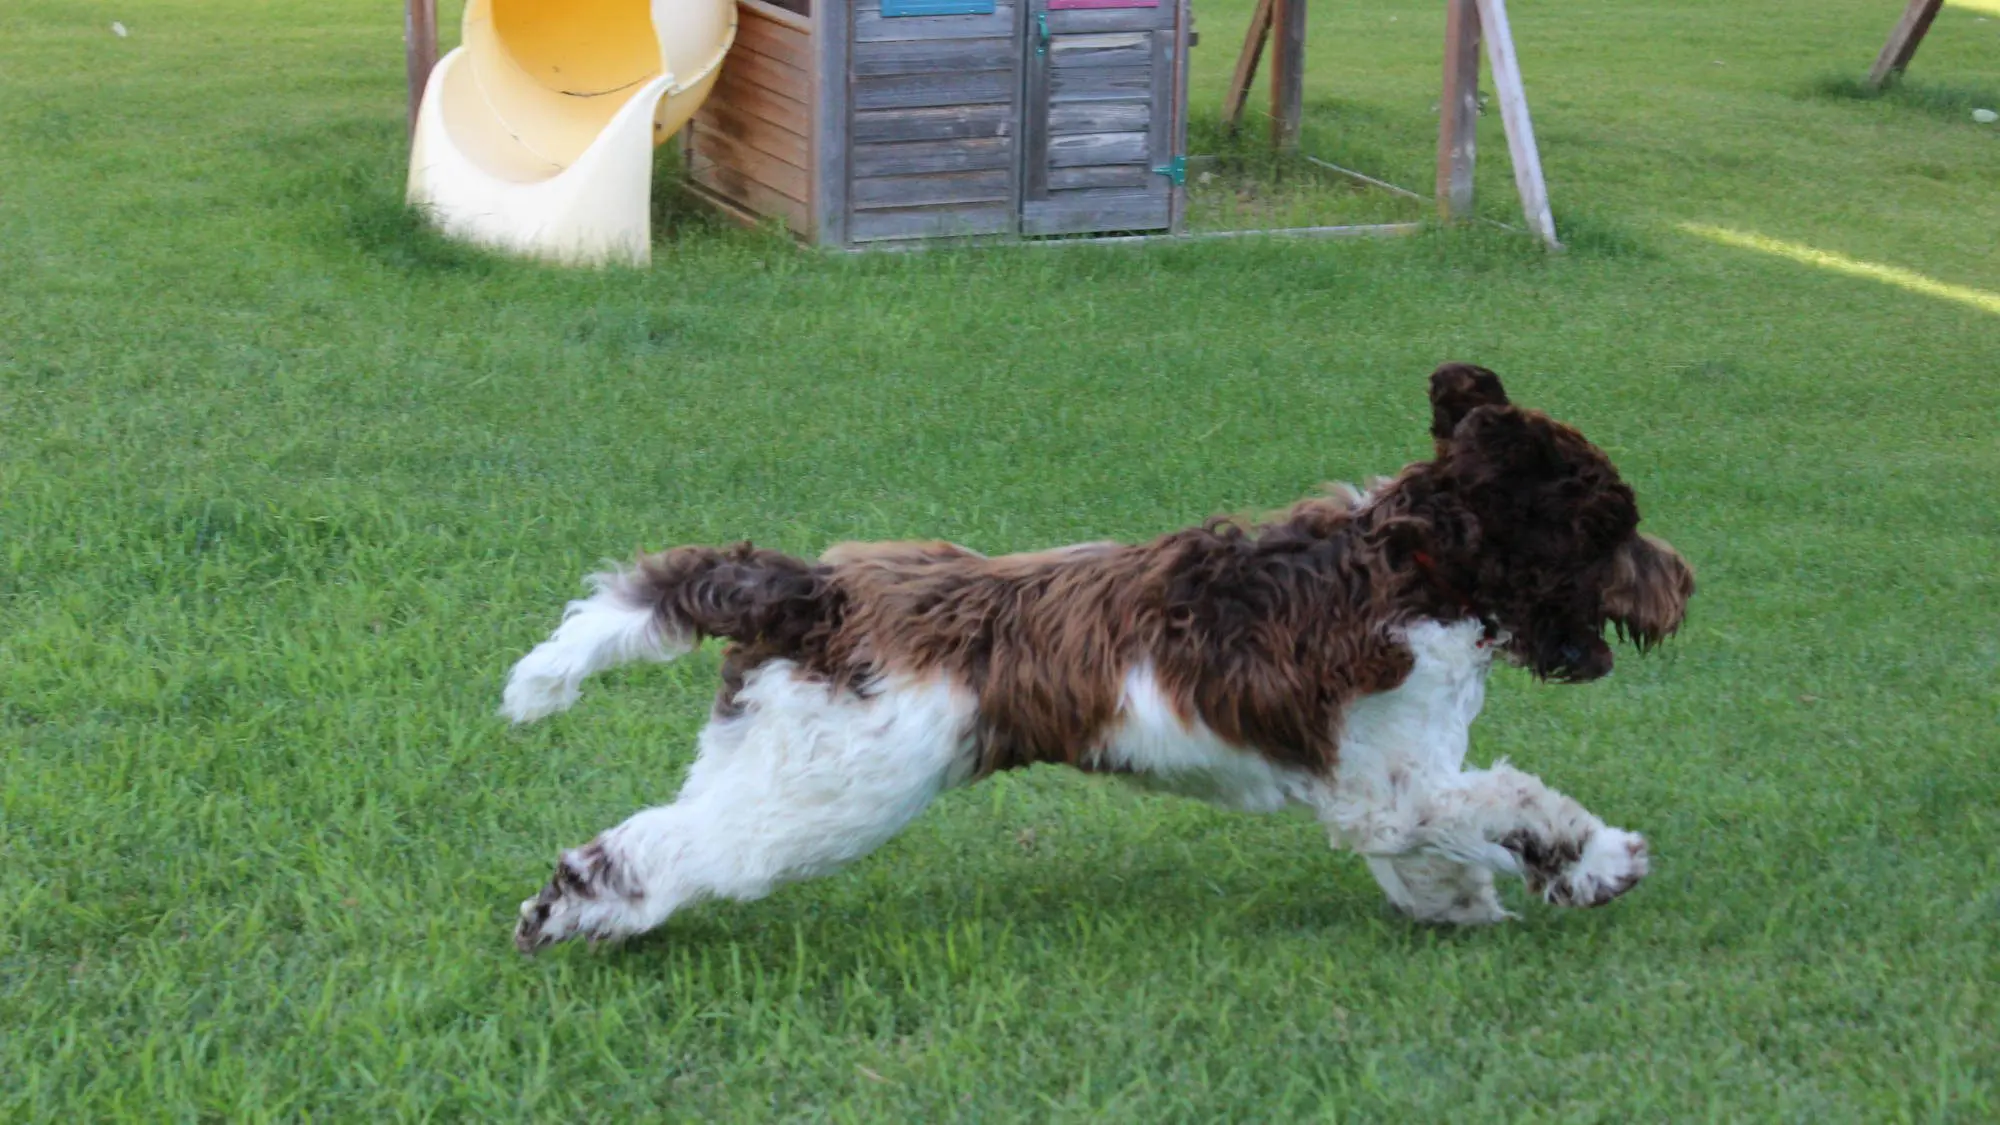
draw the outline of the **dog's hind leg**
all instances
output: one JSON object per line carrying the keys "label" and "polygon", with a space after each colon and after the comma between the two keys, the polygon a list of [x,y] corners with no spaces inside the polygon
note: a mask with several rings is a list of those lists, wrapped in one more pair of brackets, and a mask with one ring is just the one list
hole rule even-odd
{"label": "dog's hind leg", "polygon": [[970,740],[971,698],[943,682],[887,682],[862,697],[801,674],[787,661],[771,661],[752,671],[735,697],[736,713],[717,715],[701,736],[698,758],[674,804],[642,811],[584,846],[564,853],[545,889],[522,905],[515,941],[524,953],[571,937],[620,938],[650,930],[682,907],[706,898],[757,899],[787,882],[829,873],[879,847],[905,827],[942,791],[969,778],[974,762]]}

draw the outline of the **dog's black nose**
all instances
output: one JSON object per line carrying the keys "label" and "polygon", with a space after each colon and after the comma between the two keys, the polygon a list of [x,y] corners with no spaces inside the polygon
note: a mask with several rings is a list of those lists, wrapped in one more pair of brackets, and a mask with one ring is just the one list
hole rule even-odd
{"label": "dog's black nose", "polygon": [[1585,683],[1602,677],[1611,671],[1614,658],[1609,646],[1599,641],[1595,643],[1583,638],[1560,641],[1551,637],[1542,651],[1546,655],[1535,666],[1541,676],[1552,681],[1568,683]]}

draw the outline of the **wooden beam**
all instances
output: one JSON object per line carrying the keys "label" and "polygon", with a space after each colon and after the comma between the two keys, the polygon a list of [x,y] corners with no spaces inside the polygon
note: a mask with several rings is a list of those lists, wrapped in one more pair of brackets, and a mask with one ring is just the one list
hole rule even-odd
{"label": "wooden beam", "polygon": [[1303,112],[1303,79],[1307,0],[1273,0],[1272,29],[1276,41],[1273,51],[1271,79],[1272,142],[1279,149],[1289,150],[1297,148]]}
{"label": "wooden beam", "polygon": [[1169,233],[1182,234],[1186,230],[1187,196],[1184,171],[1187,148],[1187,128],[1188,85],[1191,59],[1190,52],[1194,42],[1192,0],[1178,0],[1179,6],[1173,57],[1174,74],[1171,95],[1171,158],[1182,160],[1183,175],[1177,177],[1170,190],[1169,217]]}
{"label": "wooden beam", "polygon": [[1436,198],[1441,217],[1448,222],[1471,217],[1474,200],[1480,37],[1480,19],[1476,0],[1448,0],[1442,87],[1439,103],[1440,125],[1437,152]]}
{"label": "wooden beam", "polygon": [[408,130],[413,136],[423,96],[431,73],[437,61],[438,47],[436,16],[436,0],[405,0],[405,36],[408,91]]}
{"label": "wooden beam", "polygon": [[1881,88],[1894,76],[1900,75],[1908,66],[1941,7],[1944,0],[1910,0],[1873,66],[1867,80],[1870,87]]}
{"label": "wooden beam", "polygon": [[1425,198],[1416,192],[1343,166],[1309,155],[1304,155],[1302,159],[1315,166],[1398,195],[1421,202]]}
{"label": "wooden beam", "polygon": [[1271,30],[1273,0],[1259,0],[1254,11],[1225,96],[1223,116],[1226,133],[1233,136],[1238,132],[1249,89],[1254,80]]}
{"label": "wooden beam", "polygon": [[1515,52],[1504,0],[1477,0],[1488,62],[1499,101],[1517,187],[1528,229],[1552,248],[1559,247],[1525,93]]}
{"label": "wooden beam", "polygon": [[811,227],[808,240],[820,246],[846,246],[849,241],[850,200],[851,88],[850,34],[854,12],[847,0],[812,3],[814,57],[808,98],[811,127]]}

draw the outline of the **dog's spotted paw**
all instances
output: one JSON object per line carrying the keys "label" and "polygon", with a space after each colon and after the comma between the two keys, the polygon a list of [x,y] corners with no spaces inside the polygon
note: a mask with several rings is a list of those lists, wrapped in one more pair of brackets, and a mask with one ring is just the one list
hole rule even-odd
{"label": "dog's spotted paw", "polygon": [[626,883],[601,842],[596,841],[563,854],[546,886],[534,897],[522,902],[513,940],[519,951],[530,956],[547,946],[582,936],[594,943],[618,938],[630,933],[630,902],[639,896]]}
{"label": "dog's spotted paw", "polygon": [[1592,907],[1604,905],[1631,889],[1649,873],[1648,846],[1641,835],[1605,826],[1592,833],[1585,843],[1579,856],[1550,879],[1541,894],[1550,904],[1580,907]]}

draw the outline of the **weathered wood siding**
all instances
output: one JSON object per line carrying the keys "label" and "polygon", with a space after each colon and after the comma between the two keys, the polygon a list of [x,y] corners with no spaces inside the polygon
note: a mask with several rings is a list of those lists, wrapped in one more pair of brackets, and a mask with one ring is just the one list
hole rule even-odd
{"label": "weathered wood siding", "polygon": [[812,158],[810,141],[813,95],[811,38],[805,18],[764,4],[738,4],[738,33],[711,95],[694,118],[686,137],[690,178],[710,192],[749,211],[781,219],[789,229],[803,237],[811,236]]}
{"label": "weathered wood siding", "polygon": [[1153,170],[1168,165],[1175,147],[1176,0],[1164,0],[1158,7],[1048,11],[1049,38],[1046,52],[1029,52],[1021,233],[1039,235],[1166,229],[1171,224],[1171,179]]}
{"label": "weathered wood siding", "polygon": [[853,4],[847,75],[849,83],[847,240],[857,243],[942,236],[1012,233],[1017,226],[1022,43],[1019,0],[998,0],[993,13],[934,17],[883,17],[879,0],[825,0]]}

